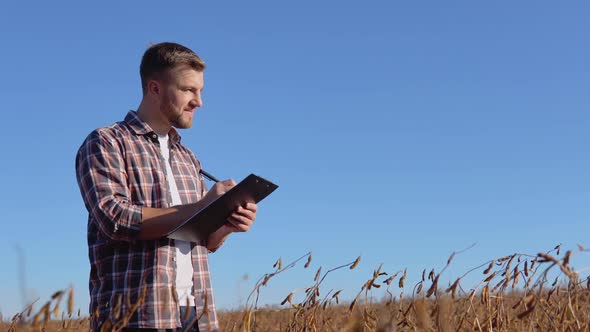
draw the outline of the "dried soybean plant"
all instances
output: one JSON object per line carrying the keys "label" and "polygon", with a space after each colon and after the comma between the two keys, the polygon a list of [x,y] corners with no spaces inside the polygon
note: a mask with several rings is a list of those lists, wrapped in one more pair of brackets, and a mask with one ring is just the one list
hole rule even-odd
{"label": "dried soybean plant", "polygon": [[[81,316],[80,309],[75,316],[74,311],[74,289],[71,287],[67,289],[54,292],[50,299],[33,315],[33,308],[37,300],[31,303],[22,311],[13,316],[7,331],[11,332],[16,331],[33,331],[74,330],[74,331],[87,329],[88,325],[88,318]],[[67,294],[66,306],[65,311],[61,310],[62,299]]]}
{"label": "dried soybean plant", "polygon": [[311,252],[309,252],[283,267],[282,258],[280,258],[274,263],[273,268],[275,269],[273,272],[267,273],[258,279],[253,289],[248,296],[242,317],[242,321],[241,325],[245,331],[250,331],[252,326],[256,326],[256,314],[259,309],[258,304],[262,287],[267,286],[268,282],[274,277],[294,267],[300,261],[307,257],[307,261],[304,266],[306,269],[310,265],[312,258]]}
{"label": "dried soybean plant", "polygon": [[[347,267],[352,270],[357,267],[360,262],[361,258],[360,256],[353,261],[330,269],[322,274],[322,267],[320,266],[316,271],[314,276],[312,285],[304,288],[305,295],[303,301],[296,303],[293,300],[294,296],[299,290],[294,290],[289,293],[282,302],[281,305],[289,304],[289,309],[283,310],[277,310],[283,312],[287,310],[290,314],[291,319],[285,324],[285,330],[295,331],[304,330],[317,330],[319,325],[323,326],[330,322],[328,317],[322,317],[322,314],[330,302],[339,302],[339,295],[341,291],[334,292],[331,290],[321,299],[320,286],[329,274],[337,270],[342,269]],[[304,268],[309,268],[312,260],[312,254],[309,252],[291,263],[283,267],[281,258],[278,259],[273,266],[276,270],[262,276],[256,283],[246,302],[246,305],[242,316],[241,329],[244,331],[252,331],[260,327],[256,318],[259,311],[258,303],[262,287],[268,285],[269,280],[274,277],[283,272],[294,267],[299,262],[307,258]],[[269,310],[265,310],[266,315]]]}
{"label": "dried soybean plant", "polygon": [[[122,331],[138,308],[142,304],[145,299],[146,293],[146,287],[143,288],[136,301],[132,302],[128,293],[125,297],[118,296],[115,306],[109,316],[102,319],[97,312],[93,313],[90,317],[85,317],[81,316],[80,308],[74,315],[74,289],[71,287],[64,290],[60,290],[56,292],[51,296],[50,300],[43,304],[37,312],[33,315],[33,309],[34,303],[30,304],[21,312],[14,316],[7,330],[8,332],[25,331],[85,331],[89,330],[89,322],[93,319],[99,320],[103,322],[100,328],[100,332],[112,331],[117,332]],[[61,310],[62,299],[67,294],[64,310]]]}
{"label": "dried soybean plant", "polygon": [[[534,254],[513,253],[486,261],[451,279],[444,275],[450,264],[456,265],[457,255],[463,251],[452,253],[442,268],[421,269],[417,282],[410,281],[415,275],[406,269],[400,269],[391,275],[380,264],[360,287],[352,292],[355,296],[348,302],[342,302],[343,295],[352,289],[323,290],[328,276],[335,271],[346,268],[353,269],[360,265],[360,257],[349,263],[326,270],[320,267],[311,271],[313,280],[308,286],[293,285],[295,289],[287,294],[280,306],[272,308],[258,306],[262,289],[268,285],[271,279],[303,262],[306,269],[311,267],[312,257],[310,252],[284,266],[281,258],[276,261],[271,272],[261,277],[248,297],[244,311],[219,312],[222,331],[445,331],[590,331],[590,278],[581,274],[589,269],[575,269],[572,265],[575,256],[589,251],[579,245],[577,249],[563,250],[559,244],[551,250]],[[35,311],[32,303],[9,322],[0,323],[0,331],[88,331],[89,318],[74,315],[73,302],[73,288],[54,293],[50,300]],[[104,317],[103,331],[120,331],[143,299],[138,293],[132,300],[128,297],[120,299],[109,317]],[[471,287],[465,287],[466,280],[476,280]],[[90,319],[100,319],[96,312]],[[382,293],[382,301],[374,300]]]}
{"label": "dried soybean plant", "polygon": [[[370,278],[362,286],[350,303],[342,303],[339,298],[344,290],[321,292],[319,287],[330,272],[347,266],[356,267],[361,258],[323,273],[321,267],[315,272],[313,285],[301,288],[306,290],[304,298],[300,303],[293,300],[299,290],[290,291],[281,304],[288,308],[276,310],[261,310],[264,314],[259,322],[242,320],[242,331],[262,330],[267,331],[459,331],[467,330],[482,331],[525,331],[568,330],[575,331],[590,330],[590,277],[583,278],[571,265],[572,258],[577,254],[588,251],[581,246],[576,250],[567,250],[562,255],[561,244],[551,250],[532,255],[520,253],[514,253],[490,260],[470,269],[458,277],[448,281],[444,274],[459,254],[471,247],[451,254],[442,269],[423,269],[420,278],[407,294],[406,287],[410,278],[407,269],[400,270],[390,275],[383,271],[383,264],[374,270]],[[469,274],[471,281],[477,274],[475,286],[465,288],[464,281]],[[374,291],[384,292],[383,300],[379,302],[372,301]],[[266,280],[277,274],[266,274]],[[256,313],[250,310],[249,315]]]}
{"label": "dried soybean plant", "polygon": [[322,299],[321,294],[320,287],[328,275],[333,272],[347,267],[351,270],[355,269],[361,261],[360,255],[354,261],[332,268],[321,274],[322,267],[320,266],[316,272],[313,280],[314,284],[305,288],[305,295],[304,300],[299,303],[292,303],[292,291],[282,303],[284,305],[287,301],[294,310],[292,314],[292,318],[289,324],[288,331],[319,330],[326,330],[332,323],[332,318],[325,314],[328,306],[333,302],[339,303],[339,296],[343,290],[335,291],[331,290],[326,293]]}

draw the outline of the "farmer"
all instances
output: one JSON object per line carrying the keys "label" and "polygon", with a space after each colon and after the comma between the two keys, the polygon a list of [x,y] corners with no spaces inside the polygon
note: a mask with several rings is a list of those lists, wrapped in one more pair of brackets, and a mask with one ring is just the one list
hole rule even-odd
{"label": "farmer", "polygon": [[142,58],[140,69],[143,97],[136,111],[129,111],[123,121],[94,130],[81,145],[76,157],[76,175],[84,203],[89,214],[87,234],[89,257],[91,269],[89,282],[90,296],[91,330],[96,331],[101,329],[110,330],[113,324],[122,324],[124,331],[181,331],[196,321],[190,331],[217,331],[218,324],[209,272],[208,253],[217,250],[231,233],[248,231],[256,218],[257,205],[250,203],[236,209],[220,229],[195,243],[169,239],[164,236],[181,223],[234,186],[234,180],[219,181],[208,192],[200,174],[201,164],[194,154],[182,144],[178,129],[191,128],[195,111],[203,104],[201,95],[204,85],[203,73],[205,64],[198,55],[188,48],[175,43],[159,43],[148,48]]}

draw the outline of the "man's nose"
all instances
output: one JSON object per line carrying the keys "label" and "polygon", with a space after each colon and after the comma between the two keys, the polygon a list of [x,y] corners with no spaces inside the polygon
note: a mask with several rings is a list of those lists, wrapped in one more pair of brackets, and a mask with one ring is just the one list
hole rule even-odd
{"label": "man's nose", "polygon": [[198,96],[197,96],[191,100],[191,108],[198,108],[202,106],[203,104],[202,97],[201,99],[200,95]]}

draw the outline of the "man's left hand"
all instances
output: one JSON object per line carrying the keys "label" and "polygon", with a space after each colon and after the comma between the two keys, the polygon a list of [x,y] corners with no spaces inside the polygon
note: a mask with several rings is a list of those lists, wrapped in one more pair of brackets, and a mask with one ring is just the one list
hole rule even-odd
{"label": "man's left hand", "polygon": [[232,232],[244,232],[248,231],[254,222],[256,218],[257,205],[254,203],[247,203],[244,207],[240,206],[234,212],[227,220],[228,222],[228,226]]}

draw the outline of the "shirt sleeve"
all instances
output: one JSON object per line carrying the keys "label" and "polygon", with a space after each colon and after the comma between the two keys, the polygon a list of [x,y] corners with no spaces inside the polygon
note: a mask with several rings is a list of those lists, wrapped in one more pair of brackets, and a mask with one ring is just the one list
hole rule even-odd
{"label": "shirt sleeve", "polygon": [[138,237],[142,218],[142,211],[141,206],[132,204],[130,200],[130,191],[127,185],[128,181],[123,152],[119,144],[112,138],[98,131],[93,131],[79,149],[76,158],[76,174],[78,183],[85,205],[91,216],[96,222],[100,231],[107,237],[113,240],[132,241]]}

